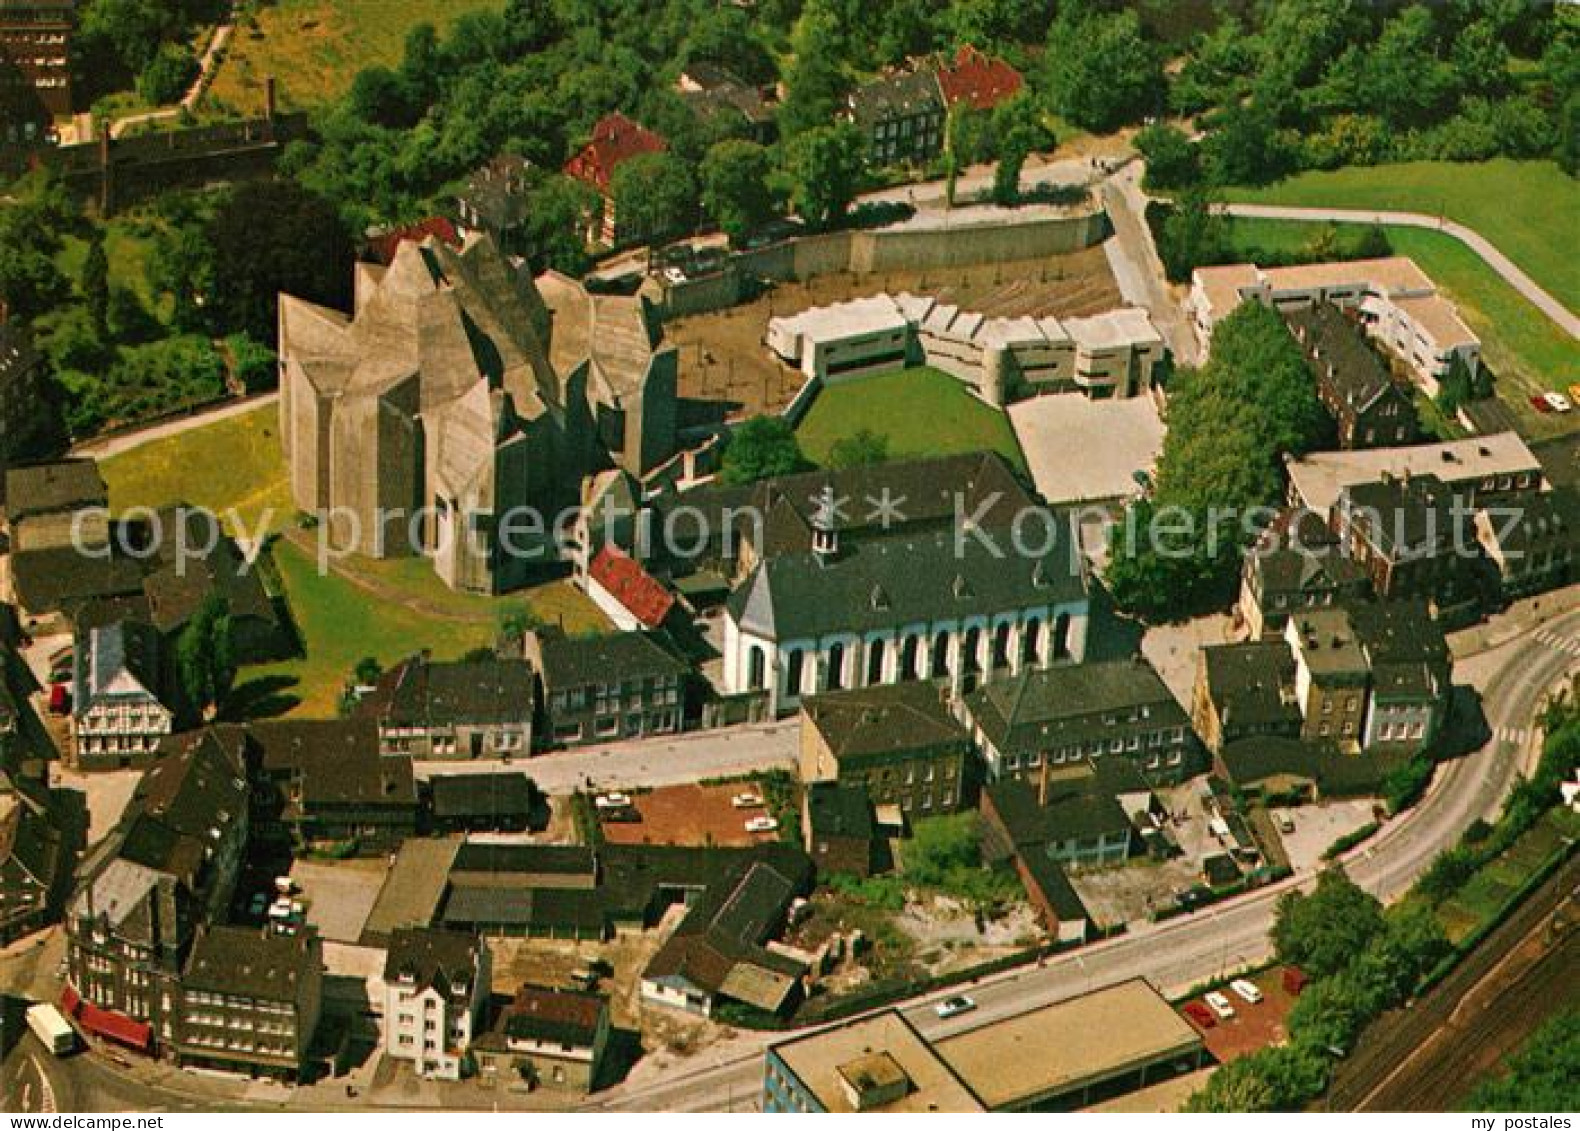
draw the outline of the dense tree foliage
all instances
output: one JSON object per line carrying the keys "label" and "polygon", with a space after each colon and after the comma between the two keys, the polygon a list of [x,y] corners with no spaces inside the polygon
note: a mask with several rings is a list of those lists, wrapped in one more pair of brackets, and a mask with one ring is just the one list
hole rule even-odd
{"label": "dense tree foliage", "polygon": [[611,187],[616,216],[626,239],[633,242],[656,244],[663,243],[691,230],[697,222],[697,187],[690,167],[676,155],[667,153],[645,154],[629,159],[615,169]]}
{"label": "dense tree foliage", "polygon": [[1533,1034],[1519,1051],[1503,1064],[1501,1074],[1479,1085],[1466,1103],[1466,1110],[1493,1111],[1569,1112],[1580,1110],[1580,1011],[1570,1010],[1551,1020]]}
{"label": "dense tree foliage", "polygon": [[746,421],[730,433],[723,457],[721,476],[724,482],[737,485],[746,484],[803,470],[808,466],[790,425],[782,417],[758,416]]}
{"label": "dense tree foliage", "polygon": [[1160,50],[1142,37],[1139,19],[1133,11],[1100,12],[1081,0],[1065,0],[1049,32],[1045,68],[1046,89],[1051,106],[1075,124],[1094,131],[1108,131],[1162,109],[1166,98]]}
{"label": "dense tree foliage", "polygon": [[176,639],[176,657],[180,684],[187,708],[196,716],[201,716],[221,702],[232,686],[236,669],[232,639],[232,623],[228,604],[222,596],[211,594],[202,603]]}
{"label": "dense tree foliage", "polygon": [[1167,430],[1152,497],[1132,505],[1115,529],[1107,581],[1120,606],[1150,617],[1175,617],[1229,600],[1238,577],[1242,549],[1283,496],[1283,454],[1307,452],[1328,438],[1332,426],[1316,395],[1299,348],[1276,312],[1249,302],[1225,319],[1215,330],[1210,358],[1200,370],[1182,370],[1172,378]]}
{"label": "dense tree foliage", "polygon": [[864,164],[865,142],[859,130],[849,122],[811,129],[792,140],[788,152],[788,162],[794,185],[793,196],[797,210],[811,225],[829,226],[843,216],[856,194]]}
{"label": "dense tree foliage", "polygon": [[732,241],[739,243],[755,228],[770,218],[774,204],[769,182],[772,167],[768,151],[761,145],[750,141],[733,139],[720,142],[708,150],[701,167],[702,200],[705,207]]}

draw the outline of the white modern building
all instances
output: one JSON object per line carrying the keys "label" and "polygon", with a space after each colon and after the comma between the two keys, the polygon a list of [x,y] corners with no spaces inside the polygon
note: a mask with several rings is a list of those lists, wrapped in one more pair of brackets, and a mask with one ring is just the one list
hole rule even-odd
{"label": "white modern building", "polygon": [[1481,342],[1459,316],[1453,304],[1438,293],[1433,281],[1408,257],[1384,258],[1264,269],[1249,263],[1195,269],[1187,305],[1200,341],[1205,349],[1217,324],[1243,302],[1251,299],[1284,311],[1326,302],[1357,312],[1368,334],[1409,367],[1419,385],[1432,396],[1457,357],[1473,375],[1480,367]]}
{"label": "white modern building", "polygon": [[766,343],[783,360],[801,369],[809,379],[829,382],[913,363],[930,364],[960,379],[980,399],[999,407],[1025,396],[1057,392],[1080,392],[1094,398],[1135,396],[1149,389],[1155,368],[1165,355],[1164,341],[1143,309],[1126,307],[1085,318],[991,318],[930,297],[904,293],[894,296],[883,294],[812,309],[770,321]]}
{"label": "white modern building", "polygon": [[422,1077],[459,1080],[473,1037],[482,1034],[492,983],[491,955],[482,937],[466,933],[428,928],[405,928],[394,931],[387,951],[384,973],[386,987],[383,1048],[386,1056],[412,1062],[414,1070]]}

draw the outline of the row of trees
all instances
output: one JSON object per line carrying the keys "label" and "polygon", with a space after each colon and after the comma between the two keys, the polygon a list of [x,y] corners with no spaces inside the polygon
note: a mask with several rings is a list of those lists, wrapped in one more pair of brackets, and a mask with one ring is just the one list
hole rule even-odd
{"label": "row of trees", "polygon": [[1313,0],[1309,3],[1266,5],[1264,19],[1249,23],[1230,18],[1197,39],[1167,90],[1170,110],[1194,117],[1205,136],[1195,142],[1170,124],[1152,124],[1136,137],[1158,187],[1260,183],[1299,169],[1417,159],[1479,160],[1498,155],[1521,157],[1555,156],[1573,174],[1580,162],[1580,13],[1571,5],[1506,3],[1502,0],[1475,0],[1392,9],[1360,0]]}
{"label": "row of trees", "polygon": [[1166,435],[1152,495],[1131,505],[1113,533],[1107,582],[1119,606],[1148,618],[1173,618],[1223,604],[1232,596],[1239,574],[1242,549],[1255,534],[1254,519],[1279,503],[1284,493],[1283,453],[1304,454],[1331,439],[1332,423],[1317,398],[1300,350],[1276,313],[1260,304],[1246,303],[1215,328],[1210,358],[1200,370],[1181,369],[1172,378]]}

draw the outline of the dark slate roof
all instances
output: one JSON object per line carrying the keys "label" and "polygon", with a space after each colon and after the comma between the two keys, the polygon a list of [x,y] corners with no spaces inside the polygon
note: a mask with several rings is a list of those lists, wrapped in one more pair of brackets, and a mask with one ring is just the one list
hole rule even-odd
{"label": "dark slate roof", "polygon": [[512,229],[524,221],[527,212],[526,205],[532,165],[526,158],[513,154],[500,154],[474,172],[460,195],[488,227],[500,231]]}
{"label": "dark slate roof", "polygon": [[761,124],[772,120],[772,110],[758,89],[747,84],[725,68],[703,59],[687,64],[683,75],[699,89],[682,89],[679,96],[704,119],[722,115],[737,116],[752,124]]}
{"label": "dark slate roof", "polygon": [[781,873],[770,864],[757,861],[725,892],[721,885],[713,885],[693,907],[645,967],[643,978],[681,978],[710,993],[722,993],[739,966],[751,966],[768,972],[780,979],[796,979],[805,971],[803,964],[761,946],[783,919],[793,899],[806,883],[806,876],[792,877]]}
{"label": "dark slate roof", "polygon": [[[1337,506],[1350,512],[1369,514],[1370,539],[1380,551],[1391,556],[1406,551],[1453,543],[1456,520],[1456,495],[1435,475],[1417,475],[1407,479],[1392,477],[1342,488]],[[1468,525],[1471,511],[1466,507],[1458,512],[1459,525]]]}
{"label": "dark slate roof", "polygon": [[13,524],[31,516],[108,506],[108,489],[93,459],[69,459],[61,461],[14,467],[6,472],[6,498],[8,502],[8,517]]}
{"label": "dark slate roof", "polygon": [[1293,696],[1295,664],[1292,652],[1286,643],[1278,641],[1206,646],[1202,651],[1209,696],[1227,722],[1237,725],[1269,725],[1299,720],[1299,710]]}
{"label": "dark slate roof", "polygon": [[523,845],[468,842],[459,847],[451,866],[452,873],[484,872],[489,873],[564,874],[588,875],[597,871],[597,858],[592,849],[578,846],[527,844]]}
{"label": "dark slate roof", "polygon": [[[233,539],[219,532],[212,517],[196,508],[182,507],[158,512],[161,534],[143,588],[155,626],[165,635],[179,631],[212,594],[224,600],[233,619],[253,618],[277,625],[278,618],[259,571],[244,559]],[[184,524],[187,530],[177,535],[178,524]]]}
{"label": "dark slate roof", "polygon": [[928,682],[907,682],[827,693],[807,698],[802,705],[807,720],[822,736],[836,760],[903,755],[947,744],[965,744],[970,736],[950,712],[942,692]]}
{"label": "dark slate roof", "polygon": [[1283,316],[1319,383],[1324,385],[1354,411],[1363,412],[1394,389],[1391,377],[1378,355],[1355,325],[1332,303],[1319,303],[1283,312]]}
{"label": "dark slate roof", "polygon": [[496,1027],[509,1037],[587,1049],[594,1044],[608,1010],[607,1000],[600,995],[583,991],[524,985],[500,1014]]}
{"label": "dark slate roof", "polygon": [[1023,881],[1033,884],[1044,902],[1051,907],[1061,923],[1092,922],[1092,916],[1066,875],[1062,866],[1050,856],[1036,847],[1020,853],[1018,858],[1024,869]]}
{"label": "dark slate roof", "polygon": [[856,121],[864,127],[892,118],[913,116],[932,110],[943,112],[943,101],[936,74],[928,69],[879,79],[858,88],[850,96],[851,112]]}
{"label": "dark slate roof", "polygon": [[1515,558],[1550,547],[1564,546],[1573,550],[1580,541],[1580,494],[1569,488],[1561,488],[1491,507],[1488,511],[1490,534],[1504,554]]}
{"label": "dark slate roof", "polygon": [[524,659],[492,659],[436,662],[417,657],[407,660],[380,680],[389,687],[384,723],[395,726],[505,723],[531,717],[534,705],[533,671]]}
{"label": "dark slate roof", "polygon": [[676,676],[684,677],[690,670],[686,663],[667,649],[655,635],[644,633],[617,633],[595,637],[570,637],[554,632],[540,632],[542,676],[545,687],[550,690],[623,680]]}
{"label": "dark slate roof", "polygon": [[1152,728],[1189,725],[1185,713],[1147,660],[1138,656],[1129,659],[1025,670],[1018,676],[985,684],[966,698],[972,719],[998,747],[1045,749],[1105,736],[1131,724]]}
{"label": "dark slate roof", "polygon": [[1086,595],[1085,582],[1067,513],[1059,512],[1057,545],[1041,558],[1017,554],[1007,538],[996,539],[997,552],[975,537],[943,532],[858,540],[828,561],[812,553],[787,554],[760,562],[729,598],[728,611],[741,627],[770,640],[866,631],[935,620],[987,615],[1011,610],[1081,601]]}
{"label": "dark slate roof", "polygon": [[0,866],[10,865],[6,871],[20,872],[47,890],[51,888],[65,859],[65,849],[59,833],[50,825],[48,818],[18,798],[0,822]]}
{"label": "dark slate roof", "polygon": [[[824,469],[771,479],[747,486],[713,485],[660,497],[652,502],[662,526],[680,546],[696,541],[699,530],[718,542],[728,530],[735,539],[752,543],[763,557],[812,549],[812,520],[826,495],[841,502],[833,523],[840,534],[950,529],[959,515],[973,517],[985,529],[1005,529],[1019,513],[1038,504],[1001,455],[988,451],[947,456],[895,461],[840,470]],[[881,502],[887,498],[891,506],[886,515]]]}
{"label": "dark slate roof", "polygon": [[811,836],[815,838],[837,838],[869,841],[874,838],[876,827],[871,800],[864,785],[844,785],[826,781],[813,783],[807,787],[807,810]]}
{"label": "dark slate roof", "polygon": [[294,803],[304,812],[320,805],[380,805],[415,808],[416,791],[410,758],[385,756],[379,753],[376,725],[370,719],[352,718],[331,720],[270,720],[253,724],[249,733],[258,752],[260,768],[269,776],[290,778],[294,786]]}
{"label": "dark slate roof", "polygon": [[485,945],[481,938],[471,933],[431,928],[403,928],[397,929],[391,934],[384,967],[384,980],[393,983],[404,976],[413,978],[421,988],[432,986],[447,994],[453,990],[470,987],[476,974],[481,952]]}
{"label": "dark slate roof", "polygon": [[1283,510],[1249,554],[1250,567],[1259,574],[1263,596],[1281,593],[1321,592],[1357,588],[1365,582],[1367,576],[1359,564],[1346,557],[1324,517],[1304,507]]}
{"label": "dark slate roof", "polygon": [[162,701],[161,637],[152,626],[134,621],[122,621],[89,630],[85,639],[79,634],[74,659],[74,709],[80,716],[100,700],[120,696],[115,686],[128,675],[148,694]]}
{"label": "dark slate roof", "polygon": [[504,888],[488,884],[472,884],[463,881],[451,883],[440,919],[449,927],[486,929],[497,926],[517,926],[558,931],[574,930],[582,933],[601,934],[606,928],[608,916],[604,898],[595,890],[543,888]]}
{"label": "dark slate roof", "polygon": [[1108,834],[1121,833],[1130,827],[1129,817],[1095,771],[1083,765],[1050,774],[1046,804],[1039,803],[1038,788],[1017,779],[1007,779],[987,786],[993,806],[1017,851],[1040,845],[1072,839],[1089,839]]}
{"label": "dark slate roof", "polygon": [[1450,650],[1442,628],[1424,601],[1357,602],[1347,607],[1350,623],[1370,662],[1373,692],[1380,700],[1415,700],[1447,694],[1451,661]]}
{"label": "dark slate roof", "polygon": [[476,774],[443,774],[434,776],[429,783],[433,812],[436,818],[529,816],[533,810],[536,788],[526,773],[480,773]]}
{"label": "dark slate roof", "polygon": [[12,555],[13,582],[21,605],[34,614],[63,611],[69,614],[80,604],[95,598],[142,595],[144,572],[143,564],[118,552],[104,557],[84,555],[69,547],[22,552]]}
{"label": "dark slate roof", "polygon": [[1217,757],[1233,782],[1240,787],[1253,786],[1276,777],[1289,777],[1313,781],[1325,793],[1357,794],[1377,789],[1395,762],[1375,754],[1345,754],[1330,741],[1309,741],[1277,736],[1250,736],[1227,743]]}
{"label": "dark slate roof", "polygon": [[315,934],[310,930],[288,937],[255,927],[211,926],[198,931],[182,979],[182,988],[250,996],[257,999],[294,1002],[300,985],[311,977],[314,966],[321,966],[321,951]]}

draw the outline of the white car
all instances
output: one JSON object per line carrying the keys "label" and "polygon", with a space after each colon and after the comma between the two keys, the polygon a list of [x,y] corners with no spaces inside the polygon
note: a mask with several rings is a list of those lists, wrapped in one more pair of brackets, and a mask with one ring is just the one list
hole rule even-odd
{"label": "white car", "polygon": [[1203,996],[1206,1003],[1220,1019],[1226,1020],[1234,1017],[1236,1013],[1228,998],[1219,991],[1212,991]]}
{"label": "white car", "polygon": [[742,809],[762,808],[765,800],[759,795],[751,792],[744,792],[733,796],[731,801],[733,808]]}
{"label": "white car", "polygon": [[684,271],[680,268],[676,266],[671,266],[663,270],[663,276],[666,281],[672,284],[680,284],[685,282],[687,277]]}
{"label": "white car", "polygon": [[632,803],[630,797],[617,791],[600,795],[595,800],[595,806],[599,809],[618,809],[630,807]]}
{"label": "white car", "polygon": [[971,997],[963,995],[957,995],[946,999],[935,1006],[935,1013],[941,1019],[948,1019],[971,1011],[976,1008],[976,1004]]}
{"label": "white car", "polygon": [[778,829],[779,823],[775,818],[768,816],[757,816],[744,822],[745,831],[752,833],[759,833],[772,832]]}
{"label": "white car", "polygon": [[1255,985],[1244,979],[1236,979],[1230,982],[1230,989],[1240,998],[1247,1003],[1254,1005],[1260,1003],[1263,999],[1263,994]]}
{"label": "white car", "polygon": [[1543,394],[1543,398],[1556,413],[1568,413],[1574,408],[1570,400],[1561,394],[1549,391]]}

